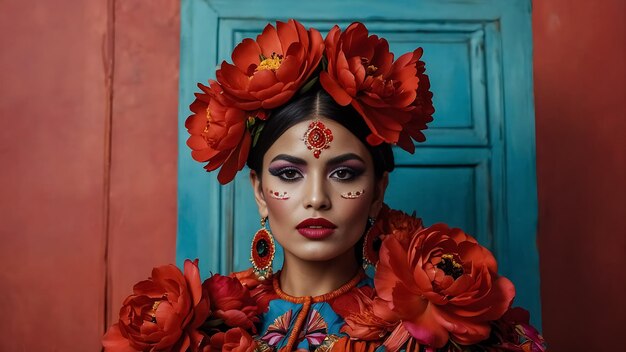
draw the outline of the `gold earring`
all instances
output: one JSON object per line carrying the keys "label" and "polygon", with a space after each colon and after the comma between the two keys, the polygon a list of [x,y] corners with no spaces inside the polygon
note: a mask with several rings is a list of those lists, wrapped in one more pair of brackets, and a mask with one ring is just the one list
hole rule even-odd
{"label": "gold earring", "polygon": [[254,273],[260,282],[272,277],[273,274],[272,265],[275,253],[275,245],[272,234],[266,227],[266,217],[261,219],[261,228],[256,233],[253,239],[251,247],[251,255],[250,260],[253,266]]}
{"label": "gold earring", "polygon": [[362,252],[363,262],[363,267],[365,270],[369,266],[377,267],[376,266],[379,258],[378,253],[380,246],[382,242],[379,236],[380,234],[378,230],[375,226],[376,219],[372,217],[368,217],[368,224],[369,228],[366,232],[365,237],[363,241],[363,248]]}

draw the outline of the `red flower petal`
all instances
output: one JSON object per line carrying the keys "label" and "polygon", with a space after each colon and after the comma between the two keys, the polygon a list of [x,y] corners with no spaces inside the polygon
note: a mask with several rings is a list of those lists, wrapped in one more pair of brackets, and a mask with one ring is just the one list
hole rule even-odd
{"label": "red flower petal", "polygon": [[245,38],[240,44],[235,47],[231,56],[234,64],[242,72],[248,72],[251,65],[258,65],[261,52],[259,45],[253,40],[249,38]]}
{"label": "red flower petal", "polygon": [[324,88],[333,98],[340,106],[345,106],[351,103],[352,97],[340,86],[331,78],[327,72],[321,72],[320,77],[320,82]]}
{"label": "red flower petal", "polygon": [[256,40],[261,49],[262,54],[266,57],[270,57],[274,53],[282,55],[284,52],[282,44],[275,27],[270,24],[268,24],[264,29],[261,35],[258,36]]}

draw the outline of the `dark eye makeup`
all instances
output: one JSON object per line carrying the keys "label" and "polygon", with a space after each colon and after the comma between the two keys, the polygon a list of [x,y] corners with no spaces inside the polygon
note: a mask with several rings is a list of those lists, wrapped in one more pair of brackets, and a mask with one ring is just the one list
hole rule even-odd
{"label": "dark eye makeup", "polygon": [[299,168],[291,166],[287,166],[283,167],[270,167],[268,170],[271,175],[278,177],[282,180],[288,182],[293,182],[303,177],[301,170]]}
{"label": "dark eye makeup", "polygon": [[[361,157],[353,153],[347,153],[336,157],[329,160],[328,165],[329,172],[328,177],[336,181],[343,182],[349,182],[357,178],[365,172],[365,163]],[[286,182],[295,182],[304,177],[306,166],[306,162],[302,159],[286,154],[280,154],[272,159],[268,170],[271,175],[277,177]]]}
{"label": "dark eye makeup", "polygon": [[[270,167],[268,170],[271,175],[278,177],[282,180],[288,182],[294,182],[304,177],[302,172],[299,168],[292,166],[281,166],[277,167]],[[361,168],[358,168],[346,166],[338,166],[329,173],[329,178],[343,182],[348,182],[360,176],[365,171]]]}
{"label": "dark eye makeup", "polygon": [[361,168],[356,168],[345,166],[340,166],[332,171],[330,174],[330,177],[338,181],[347,182],[352,180],[363,174],[364,170]]}

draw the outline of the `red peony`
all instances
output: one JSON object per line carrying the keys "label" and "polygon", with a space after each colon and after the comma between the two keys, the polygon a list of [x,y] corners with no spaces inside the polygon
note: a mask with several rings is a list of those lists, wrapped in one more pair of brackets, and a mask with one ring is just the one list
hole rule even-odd
{"label": "red peony", "polygon": [[256,328],[254,324],[258,322],[258,309],[255,301],[251,298],[249,290],[240,283],[236,278],[215,274],[202,284],[202,288],[208,296],[211,303],[211,315],[205,325],[216,327],[224,323],[228,327],[240,327],[256,333]]}
{"label": "red peony", "polygon": [[[323,55],[324,43],[321,34],[317,30],[312,28],[307,31],[304,26],[291,18],[287,23],[277,21],[276,28],[269,23],[256,40],[248,38],[243,40],[234,50],[232,54],[233,65],[224,61],[216,74],[217,80],[222,86],[226,95],[232,99],[235,107],[248,111],[266,110],[275,108],[287,102],[307,81],[318,65]],[[264,114],[260,113],[259,118],[265,118]]]}
{"label": "red peony", "polygon": [[418,48],[414,52],[405,54],[394,61],[394,55],[389,50],[388,41],[375,35],[369,36],[367,28],[361,23],[354,22],[342,33],[338,26],[332,28],[325,40],[325,51],[328,61],[328,70],[320,73],[320,81],[324,89],[342,106],[351,105],[365,120],[372,133],[367,138],[369,144],[376,145],[384,142],[398,145],[409,152],[414,152],[414,146],[410,138],[424,142],[425,138],[421,131],[426,128],[426,123],[432,121],[432,95],[428,90],[429,84],[423,70],[424,64],[420,59],[422,54],[422,49]]}
{"label": "red peony", "polygon": [[257,346],[256,341],[244,330],[240,328],[233,328],[225,332],[220,332],[212,336],[210,340],[211,346],[211,351],[254,352]]}
{"label": "red peony", "polygon": [[209,312],[209,304],[207,298],[203,296],[197,261],[186,260],[184,266],[184,274],[174,265],[161,266],[153,269],[151,278],[135,285],[133,289],[134,293],[125,300],[119,314],[119,321],[111,327],[103,337],[103,345],[106,352],[121,351],[127,352],[142,351],[184,351],[200,343],[202,336],[196,329],[203,324]]}
{"label": "red peony", "polygon": [[210,162],[204,167],[208,172],[221,167],[217,180],[222,184],[230,182],[238,171],[242,169],[247,159],[251,143],[251,137],[246,124],[248,117],[244,111],[230,106],[228,101],[222,95],[223,89],[213,80],[208,87],[198,84],[204,93],[196,93],[196,100],[189,106],[193,113],[185,122],[185,126],[191,136],[187,139],[187,144],[192,150],[192,156],[194,160],[202,162]]}
{"label": "red peony", "polygon": [[345,293],[334,298],[328,302],[336,313],[344,319],[349,315],[362,310],[365,305],[375,297],[375,291],[373,287],[366,285],[362,286],[356,287]]}
{"label": "red peony", "polygon": [[414,215],[409,215],[401,211],[389,208],[389,205],[383,203],[383,205],[372,228],[369,231],[368,236],[373,238],[366,243],[364,249],[369,260],[373,263],[377,263],[379,259],[379,251],[382,241],[388,236],[392,235],[403,243],[407,244],[415,233],[424,228],[422,220]]}
{"label": "red peony", "polygon": [[387,307],[386,302],[379,299],[366,296],[364,293],[360,293],[354,298],[357,298],[358,307],[351,309],[351,312],[344,317],[345,323],[341,331],[346,333],[351,337],[369,341],[380,340],[394,330],[400,322],[397,314],[392,311]]}
{"label": "red peony", "polygon": [[406,246],[393,235],[385,239],[380,250],[380,258],[374,280],[378,296],[387,303],[388,307],[402,319],[404,326],[417,341],[437,348],[443,347],[451,336],[456,342],[466,345],[477,343],[487,338],[490,332],[490,321],[498,319],[506,312],[515,295],[514,286],[507,278],[498,276],[496,261],[490,251],[478,244],[475,239],[458,229],[452,229],[443,224],[437,224],[419,231]]}
{"label": "red peony", "polygon": [[269,302],[274,299],[278,298],[278,296],[275,292],[271,280],[259,281],[254,272],[253,268],[246,269],[247,270],[231,274],[231,276],[237,278],[243,286],[249,289],[250,295],[255,301],[258,308],[258,313],[263,313],[267,311],[269,307]]}
{"label": "red peony", "polygon": [[[412,143],[409,138],[410,137],[420,142],[426,141],[422,130],[428,129],[426,124],[433,121],[433,115],[435,111],[432,100],[433,94],[430,90],[430,83],[429,78],[425,73],[425,63],[419,59],[416,64],[417,74],[419,82],[418,88],[416,94],[416,98],[412,104],[413,109],[412,114],[413,118],[408,123],[404,125],[404,129],[401,138],[407,140],[403,143]],[[420,50],[420,57],[421,55],[421,48]]]}
{"label": "red peony", "polygon": [[379,221],[376,222],[374,226],[377,232],[384,236],[392,235],[402,242],[406,242],[410,241],[413,235],[424,228],[423,225],[422,219],[415,216],[415,214],[409,215],[399,210],[389,208],[389,207],[384,203],[378,217]]}

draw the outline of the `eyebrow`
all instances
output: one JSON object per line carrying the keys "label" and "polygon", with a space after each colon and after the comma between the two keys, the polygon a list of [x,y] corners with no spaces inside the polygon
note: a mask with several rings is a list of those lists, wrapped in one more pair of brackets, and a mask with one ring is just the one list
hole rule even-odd
{"label": "eyebrow", "polygon": [[[336,165],[344,162],[350,160],[358,160],[365,164],[365,161],[361,157],[356,154],[352,153],[346,153],[333,158],[329,160],[328,164],[332,165]],[[278,160],[282,160],[298,165],[306,165],[306,160],[291,155],[285,154],[279,154],[270,161],[270,163]]]}
{"label": "eyebrow", "polygon": [[293,156],[286,154],[279,154],[270,161],[270,163],[271,163],[278,160],[283,160],[298,165],[306,165],[306,161],[303,159]]}
{"label": "eyebrow", "polygon": [[336,165],[350,160],[358,160],[363,163],[365,164],[365,162],[361,157],[356,154],[352,153],[346,153],[330,159],[328,163],[332,165]]}

